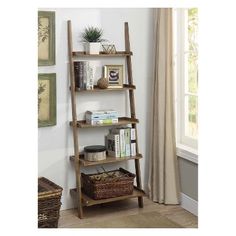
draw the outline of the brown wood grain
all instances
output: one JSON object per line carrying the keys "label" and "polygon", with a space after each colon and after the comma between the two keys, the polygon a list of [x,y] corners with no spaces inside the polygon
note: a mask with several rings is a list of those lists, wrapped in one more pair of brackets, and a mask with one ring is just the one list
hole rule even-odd
{"label": "brown wood grain", "polygon": [[[131,124],[140,122],[139,121],[139,120],[135,118],[123,117],[119,117],[118,119],[118,123],[109,124],[93,125],[87,124],[85,120],[81,120],[77,121],[77,127],[82,128],[92,128],[103,127],[107,127],[118,126]],[[70,126],[73,126],[73,121],[70,121]]]}
{"label": "brown wood grain", "polygon": [[116,53],[112,54],[107,54],[100,52],[100,54],[87,54],[83,51],[76,51],[72,52],[72,55],[75,57],[121,57],[130,56],[134,54],[130,51],[129,52],[123,51],[117,51]]}
{"label": "brown wood grain", "polygon": [[72,120],[73,134],[74,146],[75,160],[76,180],[77,197],[78,209],[78,214],[80,218],[83,218],[82,200],[81,193],[81,176],[79,162],[79,144],[78,137],[77,122],[76,103],[75,83],[74,76],[74,68],[72,54],[72,36],[71,23],[70,19],[67,23],[68,31],[68,53],[70,69],[70,74],[69,79],[70,77],[71,94],[72,113],[72,117],[73,121]]}
{"label": "brown wood grain", "polygon": [[[128,195],[116,197],[105,199],[95,200],[86,195],[87,194],[82,193],[82,197],[83,205],[86,206],[98,205],[99,204],[111,202],[118,201],[130,198],[134,198],[136,197],[143,196],[145,195],[144,191],[134,186],[134,189],[132,194],[130,195]],[[76,189],[71,189],[70,191],[72,195],[76,196]]]}
{"label": "brown wood grain", "polygon": [[77,87],[75,88],[76,92],[82,93],[86,93],[101,92],[117,91],[120,91],[133,90],[137,88],[133,85],[125,84],[124,83],[122,88],[109,88],[103,89],[99,88],[96,84],[94,87],[94,89],[88,90],[81,90]]}
{"label": "brown wood grain", "polygon": [[[130,109],[131,114],[131,118],[137,119],[136,118],[135,103],[134,92],[133,90],[129,90]],[[128,84],[130,85],[133,85],[133,81],[132,68],[131,56],[127,56],[126,58],[127,64]],[[140,163],[138,159],[135,159],[135,164],[136,178],[137,186],[141,189],[142,189],[141,178]],[[128,22],[126,22],[124,23],[125,33],[125,48],[126,52],[130,52],[130,48],[129,29]],[[139,153],[138,138],[137,132],[137,128],[136,124],[132,124],[132,127],[135,128],[136,138],[136,152]],[[139,207],[143,208],[143,199],[142,197],[138,197]]]}
{"label": "brown wood grain", "polygon": [[[140,154],[135,155],[137,156],[132,156],[119,158],[115,157],[107,156],[105,160],[97,161],[88,161],[84,160],[84,155],[82,154],[80,154],[80,159],[79,159],[81,166],[85,166],[83,167],[89,166],[93,166],[97,165],[113,163],[125,161],[137,159],[141,159],[142,157],[142,155]],[[75,161],[75,156],[70,156],[70,160],[73,161]]]}
{"label": "brown wood grain", "polygon": [[[104,127],[126,125],[131,124],[134,129],[135,127],[136,137],[136,153],[139,153],[138,143],[137,128],[136,124],[139,122],[136,118],[135,105],[134,91],[136,88],[133,84],[132,66],[131,57],[133,54],[130,49],[129,32],[128,24],[126,21],[124,25],[125,35],[125,51],[119,51],[115,54],[107,54],[101,53],[98,55],[90,55],[80,51],[76,52],[72,50],[72,36],[71,21],[69,20],[67,25],[68,29],[68,51],[69,55],[70,75],[70,89],[71,93],[72,113],[72,121],[70,121],[70,125],[73,129],[74,151],[74,156],[71,156],[70,159],[75,162],[76,180],[76,188],[70,191],[72,195],[76,195],[78,206],[78,212],[79,218],[83,218],[83,206],[90,206],[98,204],[116,201],[125,199],[130,198],[138,198],[139,207],[143,207],[143,199],[144,193],[142,189],[141,182],[141,176],[139,159],[142,158],[142,154],[138,154],[134,157],[120,158],[120,159],[109,157],[106,160],[92,163],[84,160],[82,156],[79,155],[79,142],[78,138],[79,130],[78,128],[87,128]],[[97,200],[90,199],[89,197],[82,193],[81,186],[81,179],[80,166],[90,166],[102,164],[119,162],[125,160],[134,160],[135,162],[136,180],[137,184],[132,195],[124,196],[121,197]],[[79,90],[75,87],[74,74],[74,66],[73,64],[75,57],[109,57],[107,58],[116,57],[125,57],[127,65],[128,84],[124,84],[122,88],[99,89],[96,85],[93,90]],[[97,92],[102,92],[113,91],[129,91],[129,100],[131,117],[120,117],[117,124],[92,125],[86,124],[85,120],[77,120],[76,107],[76,92],[86,93]]]}

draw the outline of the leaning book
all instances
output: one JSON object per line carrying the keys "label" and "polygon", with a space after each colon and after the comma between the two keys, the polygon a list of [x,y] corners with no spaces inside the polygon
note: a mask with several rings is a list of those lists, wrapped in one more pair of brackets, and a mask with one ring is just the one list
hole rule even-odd
{"label": "leaning book", "polygon": [[125,156],[128,157],[126,156],[131,156],[131,139],[130,134],[131,136],[131,131],[130,127],[125,127],[124,129],[125,145]]}
{"label": "leaning book", "polygon": [[125,147],[125,141],[124,128],[113,128],[109,130],[111,134],[117,134],[119,135],[120,149],[120,157],[124,157],[126,156]]}
{"label": "leaning book", "polygon": [[131,156],[136,156],[136,132],[134,128],[131,128],[130,131],[131,146],[130,146],[131,148],[130,152],[131,150]]}
{"label": "leaning book", "polygon": [[120,149],[119,134],[108,134],[107,137],[107,147],[108,155],[111,156],[118,158],[120,157]]}

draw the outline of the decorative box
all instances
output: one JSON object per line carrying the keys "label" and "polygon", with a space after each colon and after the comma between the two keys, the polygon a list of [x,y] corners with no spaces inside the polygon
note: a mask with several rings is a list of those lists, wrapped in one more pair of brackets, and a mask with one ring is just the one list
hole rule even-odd
{"label": "decorative box", "polygon": [[98,161],[105,160],[106,158],[106,147],[101,145],[91,145],[93,146],[88,146],[84,147],[84,159],[88,161]]}

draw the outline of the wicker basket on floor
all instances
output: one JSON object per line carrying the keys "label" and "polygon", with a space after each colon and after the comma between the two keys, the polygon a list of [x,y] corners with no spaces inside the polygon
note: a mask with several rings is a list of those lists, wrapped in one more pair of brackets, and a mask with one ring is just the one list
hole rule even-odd
{"label": "wicker basket on floor", "polygon": [[[133,190],[133,184],[135,176],[135,174],[131,173],[126,170],[122,168],[119,168],[119,170],[115,170],[101,173],[97,174],[92,174],[86,175],[88,174],[81,173],[82,187],[82,191],[87,195],[92,198],[96,200],[128,195],[132,194]],[[112,176],[114,173],[120,175],[111,179],[110,177],[101,179],[104,173],[106,174],[104,175]]]}
{"label": "wicker basket on floor", "polygon": [[61,203],[62,188],[44,177],[40,177],[39,179],[38,177],[38,228],[56,228],[58,227],[58,223]]}

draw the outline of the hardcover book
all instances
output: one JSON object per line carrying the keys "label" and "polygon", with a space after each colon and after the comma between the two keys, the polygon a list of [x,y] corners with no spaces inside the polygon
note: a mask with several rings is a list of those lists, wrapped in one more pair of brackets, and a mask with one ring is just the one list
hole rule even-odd
{"label": "hardcover book", "polygon": [[78,89],[80,87],[80,83],[79,70],[79,61],[74,61],[74,73],[75,85]]}
{"label": "hardcover book", "polygon": [[119,158],[120,158],[120,148],[119,135],[117,134],[108,134],[107,137],[107,148],[108,154],[109,156],[113,156]]}
{"label": "hardcover book", "polygon": [[136,156],[136,130],[133,128],[130,129],[131,135],[130,134],[131,139],[131,156]]}
{"label": "hardcover book", "polygon": [[136,141],[131,141],[131,156],[136,156]]}
{"label": "hardcover book", "polygon": [[81,90],[86,90],[93,89],[93,70],[88,61],[74,61],[74,70],[75,86]]}
{"label": "hardcover book", "polygon": [[116,112],[116,114],[114,113],[108,114],[110,113],[106,114],[108,113],[100,114],[89,114],[87,111],[85,114],[85,119],[88,120],[86,119],[90,120],[94,120],[98,119],[96,120],[109,119],[118,119],[118,116]]}
{"label": "hardcover book", "polygon": [[131,136],[130,134],[131,140],[136,140],[136,133],[134,128],[130,128]]}
{"label": "hardcover book", "polygon": [[120,146],[120,157],[125,157],[126,155],[125,139],[124,128],[112,128],[111,130],[110,128],[110,133],[113,134],[119,134]]}
{"label": "hardcover book", "polygon": [[86,123],[92,125],[96,125],[109,124],[113,124],[118,123],[118,119],[91,119],[93,120],[86,119]]}
{"label": "hardcover book", "polygon": [[84,72],[83,67],[83,61],[79,61],[78,63],[79,67],[79,87],[82,91],[84,88],[83,87],[84,81],[82,80],[84,80],[83,76]]}
{"label": "hardcover book", "polygon": [[115,114],[116,116],[117,112],[118,111],[112,110],[89,110],[91,111],[86,111],[86,113],[91,115],[91,116],[95,115],[110,114]]}
{"label": "hardcover book", "polygon": [[129,127],[125,127],[127,128],[124,128],[125,144],[125,155],[126,157],[131,155],[131,139],[130,135],[131,133],[131,129]]}

